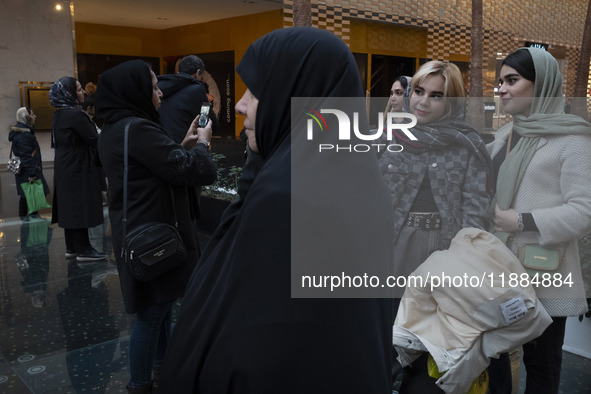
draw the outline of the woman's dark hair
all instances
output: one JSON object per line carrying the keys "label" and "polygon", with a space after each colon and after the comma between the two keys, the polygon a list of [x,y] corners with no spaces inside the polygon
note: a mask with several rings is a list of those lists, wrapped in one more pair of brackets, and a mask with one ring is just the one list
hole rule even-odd
{"label": "woman's dark hair", "polygon": [[91,107],[95,105],[95,100],[94,96],[85,96],[84,101],[81,105],[82,105],[82,108],[86,111],[88,107]]}
{"label": "woman's dark hair", "polygon": [[531,82],[535,82],[535,76],[536,78],[534,62],[531,55],[529,51],[525,48],[520,48],[507,56],[503,61],[501,65],[506,65],[514,69],[523,77]]}
{"label": "woman's dark hair", "polygon": [[397,80],[405,90],[408,86],[408,82],[409,84],[407,77],[403,76],[400,76],[395,79],[395,83]]}

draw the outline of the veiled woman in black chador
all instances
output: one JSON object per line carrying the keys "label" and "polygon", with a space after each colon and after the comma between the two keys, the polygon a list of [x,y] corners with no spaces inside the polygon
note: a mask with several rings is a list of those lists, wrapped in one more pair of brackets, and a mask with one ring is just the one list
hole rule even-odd
{"label": "veiled woman in black chador", "polygon": [[[391,391],[390,368],[392,312],[390,299],[323,298],[292,298],[294,280],[297,284],[295,261],[309,261],[338,268],[343,258],[350,257],[360,264],[366,264],[367,249],[371,249],[385,267],[390,263],[389,202],[378,171],[375,154],[318,154],[318,146],[307,156],[296,150],[315,141],[307,141],[305,122],[292,124],[292,117],[302,115],[291,110],[291,97],[345,97],[363,99],[363,92],[354,57],[344,43],[331,33],[319,29],[299,27],[275,31],[254,42],[246,52],[236,70],[249,89],[235,107],[245,117],[245,125],[250,152],[239,182],[239,199],[229,207],[200,260],[188,286],[180,316],[167,351],[160,390],[169,393],[384,393]],[[328,128],[335,136],[338,129],[336,117],[327,117]],[[360,195],[371,198],[372,203],[365,204]],[[308,179],[314,179],[316,187],[309,187]],[[292,214],[294,207],[302,213]]]}

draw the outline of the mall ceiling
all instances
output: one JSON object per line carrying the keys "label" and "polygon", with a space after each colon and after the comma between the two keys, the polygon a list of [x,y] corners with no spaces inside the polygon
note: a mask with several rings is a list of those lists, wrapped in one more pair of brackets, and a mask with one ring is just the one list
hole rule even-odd
{"label": "mall ceiling", "polygon": [[226,18],[252,14],[283,8],[283,0],[149,0],[74,0],[74,18],[76,22],[92,23],[158,29],[165,29],[185,25],[194,24]]}

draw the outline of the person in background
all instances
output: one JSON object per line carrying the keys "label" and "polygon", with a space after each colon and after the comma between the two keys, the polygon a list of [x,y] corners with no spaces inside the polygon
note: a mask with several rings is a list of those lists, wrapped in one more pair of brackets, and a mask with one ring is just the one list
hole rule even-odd
{"label": "person in background", "polygon": [[84,87],[85,94],[88,96],[95,96],[97,89],[97,85],[93,82],[88,82]]}
{"label": "person in background", "polygon": [[[109,254],[109,243],[106,237],[108,230],[108,221],[93,227],[88,228],[90,242],[93,248],[103,253]],[[95,98],[97,86],[92,82],[88,82],[85,86],[85,95],[83,103],[81,105],[83,110],[85,111],[92,121],[96,129],[99,135],[101,131],[99,124],[103,125],[99,118],[95,117]],[[101,190],[103,206],[107,205],[108,201],[107,194],[107,180],[101,167],[102,177],[101,175],[102,183]]]}
{"label": "person in background", "polygon": [[[26,107],[20,107],[16,113],[16,124],[10,127],[8,139],[12,144],[12,151],[14,155],[19,157],[21,161],[20,172],[15,175],[15,180],[17,192],[19,196],[19,204],[18,213],[21,218],[28,216],[28,206],[21,184],[25,182],[32,182],[39,178],[42,181],[45,195],[49,194],[49,188],[43,174],[41,150],[34,130],[36,116],[33,111]],[[30,214],[36,214],[39,212],[33,212]]]}
{"label": "person in background", "polygon": [[[187,187],[214,183],[216,175],[216,167],[208,150],[212,132],[210,123],[204,128],[197,128],[197,118],[187,128],[185,137],[180,144],[175,141],[160,122],[158,110],[162,97],[155,74],[143,60],[132,60],[114,67],[104,72],[99,80],[96,101],[96,114],[105,120],[99,140],[99,154],[108,178],[109,190],[109,213],[112,230],[112,239],[126,312],[136,316],[130,339],[129,359],[130,363],[130,380],[126,390],[132,393],[150,393],[158,387],[158,377],[171,329],[171,311],[173,303],[184,295],[185,287],[198,259],[197,246],[193,228],[189,215],[189,202],[187,196]],[[147,281],[140,281],[133,277],[121,256],[123,233],[123,208],[124,130],[129,125],[127,213],[127,232],[139,225],[151,222],[168,223],[177,227],[188,254],[186,259],[173,268],[159,276]]]}
{"label": "person in background", "polygon": [[66,248],[66,257],[76,257],[77,261],[96,261],[106,259],[106,255],[95,250],[91,245],[89,239],[88,228],[94,227],[104,222],[103,214],[102,193],[103,175],[97,155],[98,134],[94,124],[86,112],[82,109],[81,104],[84,100],[84,92],[79,81],[72,77],[62,77],[51,86],[49,94],[51,105],[56,108],[52,121],[52,146],[55,150],[54,165],[54,189],[52,209],[52,222],[64,228]]}
{"label": "person in background", "polygon": [[[407,76],[398,76],[395,80],[390,91],[390,98],[386,107],[384,111],[384,124],[386,124],[386,117],[389,112],[403,112],[404,94],[410,86],[411,82],[411,78]],[[400,118],[393,119],[397,122],[401,120]]]}
{"label": "person in background", "polygon": [[94,117],[95,113],[95,100],[94,96],[85,96],[84,100],[82,104],[82,108],[88,115],[93,122],[96,128],[98,134],[99,132],[99,135],[101,130],[100,128],[95,121]]}
{"label": "person in background", "polygon": [[[539,338],[523,345],[523,362],[527,370],[526,393],[558,393],[566,317],[582,315],[587,309],[577,243],[578,239],[591,230],[591,142],[591,124],[577,116],[564,113],[563,82],[556,59],[543,49],[521,48],[504,58],[500,72],[500,87],[498,91],[505,112],[513,116],[513,121],[496,132],[494,141],[487,146],[491,154],[497,178],[494,218],[495,230],[507,241],[507,245],[517,256],[520,247],[526,243],[559,248],[562,257],[557,269],[548,273],[571,279],[572,285],[554,286],[537,286],[535,290],[543,306],[554,321]],[[503,357],[504,369],[493,359],[491,378],[491,393],[511,393],[511,386],[509,357]]]}
{"label": "person in background", "polygon": [[100,134],[102,124],[102,120],[95,116],[95,97],[97,89],[96,83],[89,82],[84,86],[85,96],[82,107],[90,117],[94,123],[98,133]]}
{"label": "person in background", "polygon": [[[185,136],[187,130],[194,118],[200,114],[202,104],[209,101],[207,84],[202,80],[202,76],[205,70],[205,66],[201,58],[195,55],[190,55],[185,57],[179,62],[177,74],[168,74],[157,76],[158,80],[158,85],[163,94],[161,107],[159,111],[162,123],[177,143],[181,143]],[[214,134],[218,129],[219,123],[212,107],[209,112],[209,118],[212,122],[212,129]]]}
{"label": "person in background", "polygon": [[[203,102],[209,102],[208,87],[202,79],[205,68],[202,59],[195,55],[184,56],[178,65],[178,73],[158,76],[158,85],[163,94],[162,103],[160,109],[160,119],[165,128],[178,144],[182,141],[188,128],[195,117],[199,116]],[[197,187],[189,187],[190,213],[194,223],[196,237],[197,235],[197,220],[201,217],[200,206],[201,186]],[[219,129],[219,121],[211,105],[208,116],[212,123],[212,129],[214,133]]]}

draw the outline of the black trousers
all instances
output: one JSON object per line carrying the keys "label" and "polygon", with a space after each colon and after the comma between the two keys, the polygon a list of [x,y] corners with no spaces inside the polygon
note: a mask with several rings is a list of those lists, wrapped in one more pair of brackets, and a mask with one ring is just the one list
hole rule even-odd
{"label": "black trousers", "polygon": [[511,394],[512,390],[512,371],[509,353],[502,353],[498,359],[492,358],[488,367],[489,375],[489,394]]}
{"label": "black trousers", "polygon": [[527,373],[525,394],[535,394],[546,393],[551,394],[558,393],[560,380],[560,375],[562,360],[562,348],[564,340],[566,321],[566,317],[553,317],[553,322],[544,332],[539,338],[529,342],[523,346],[523,360]]}
{"label": "black trousers", "polygon": [[[526,370],[526,385],[525,394],[558,394],[562,359],[562,349],[565,333],[566,317],[553,317],[551,325],[547,327],[543,334],[539,337],[523,345],[523,360]],[[493,359],[489,367],[490,381],[490,394],[510,394],[512,390],[511,377],[511,367],[508,354],[503,354],[498,360]]]}
{"label": "black trousers", "polygon": [[413,362],[412,366],[403,368],[403,375],[402,384],[399,390],[399,394],[444,394],[445,392],[436,385],[436,379],[429,376],[427,363],[429,354],[425,351],[418,359]]}
{"label": "black trousers", "polygon": [[90,242],[87,228],[83,228],[81,229],[64,229],[66,248],[68,251],[72,251],[78,253],[78,254],[87,252],[92,249]]}

